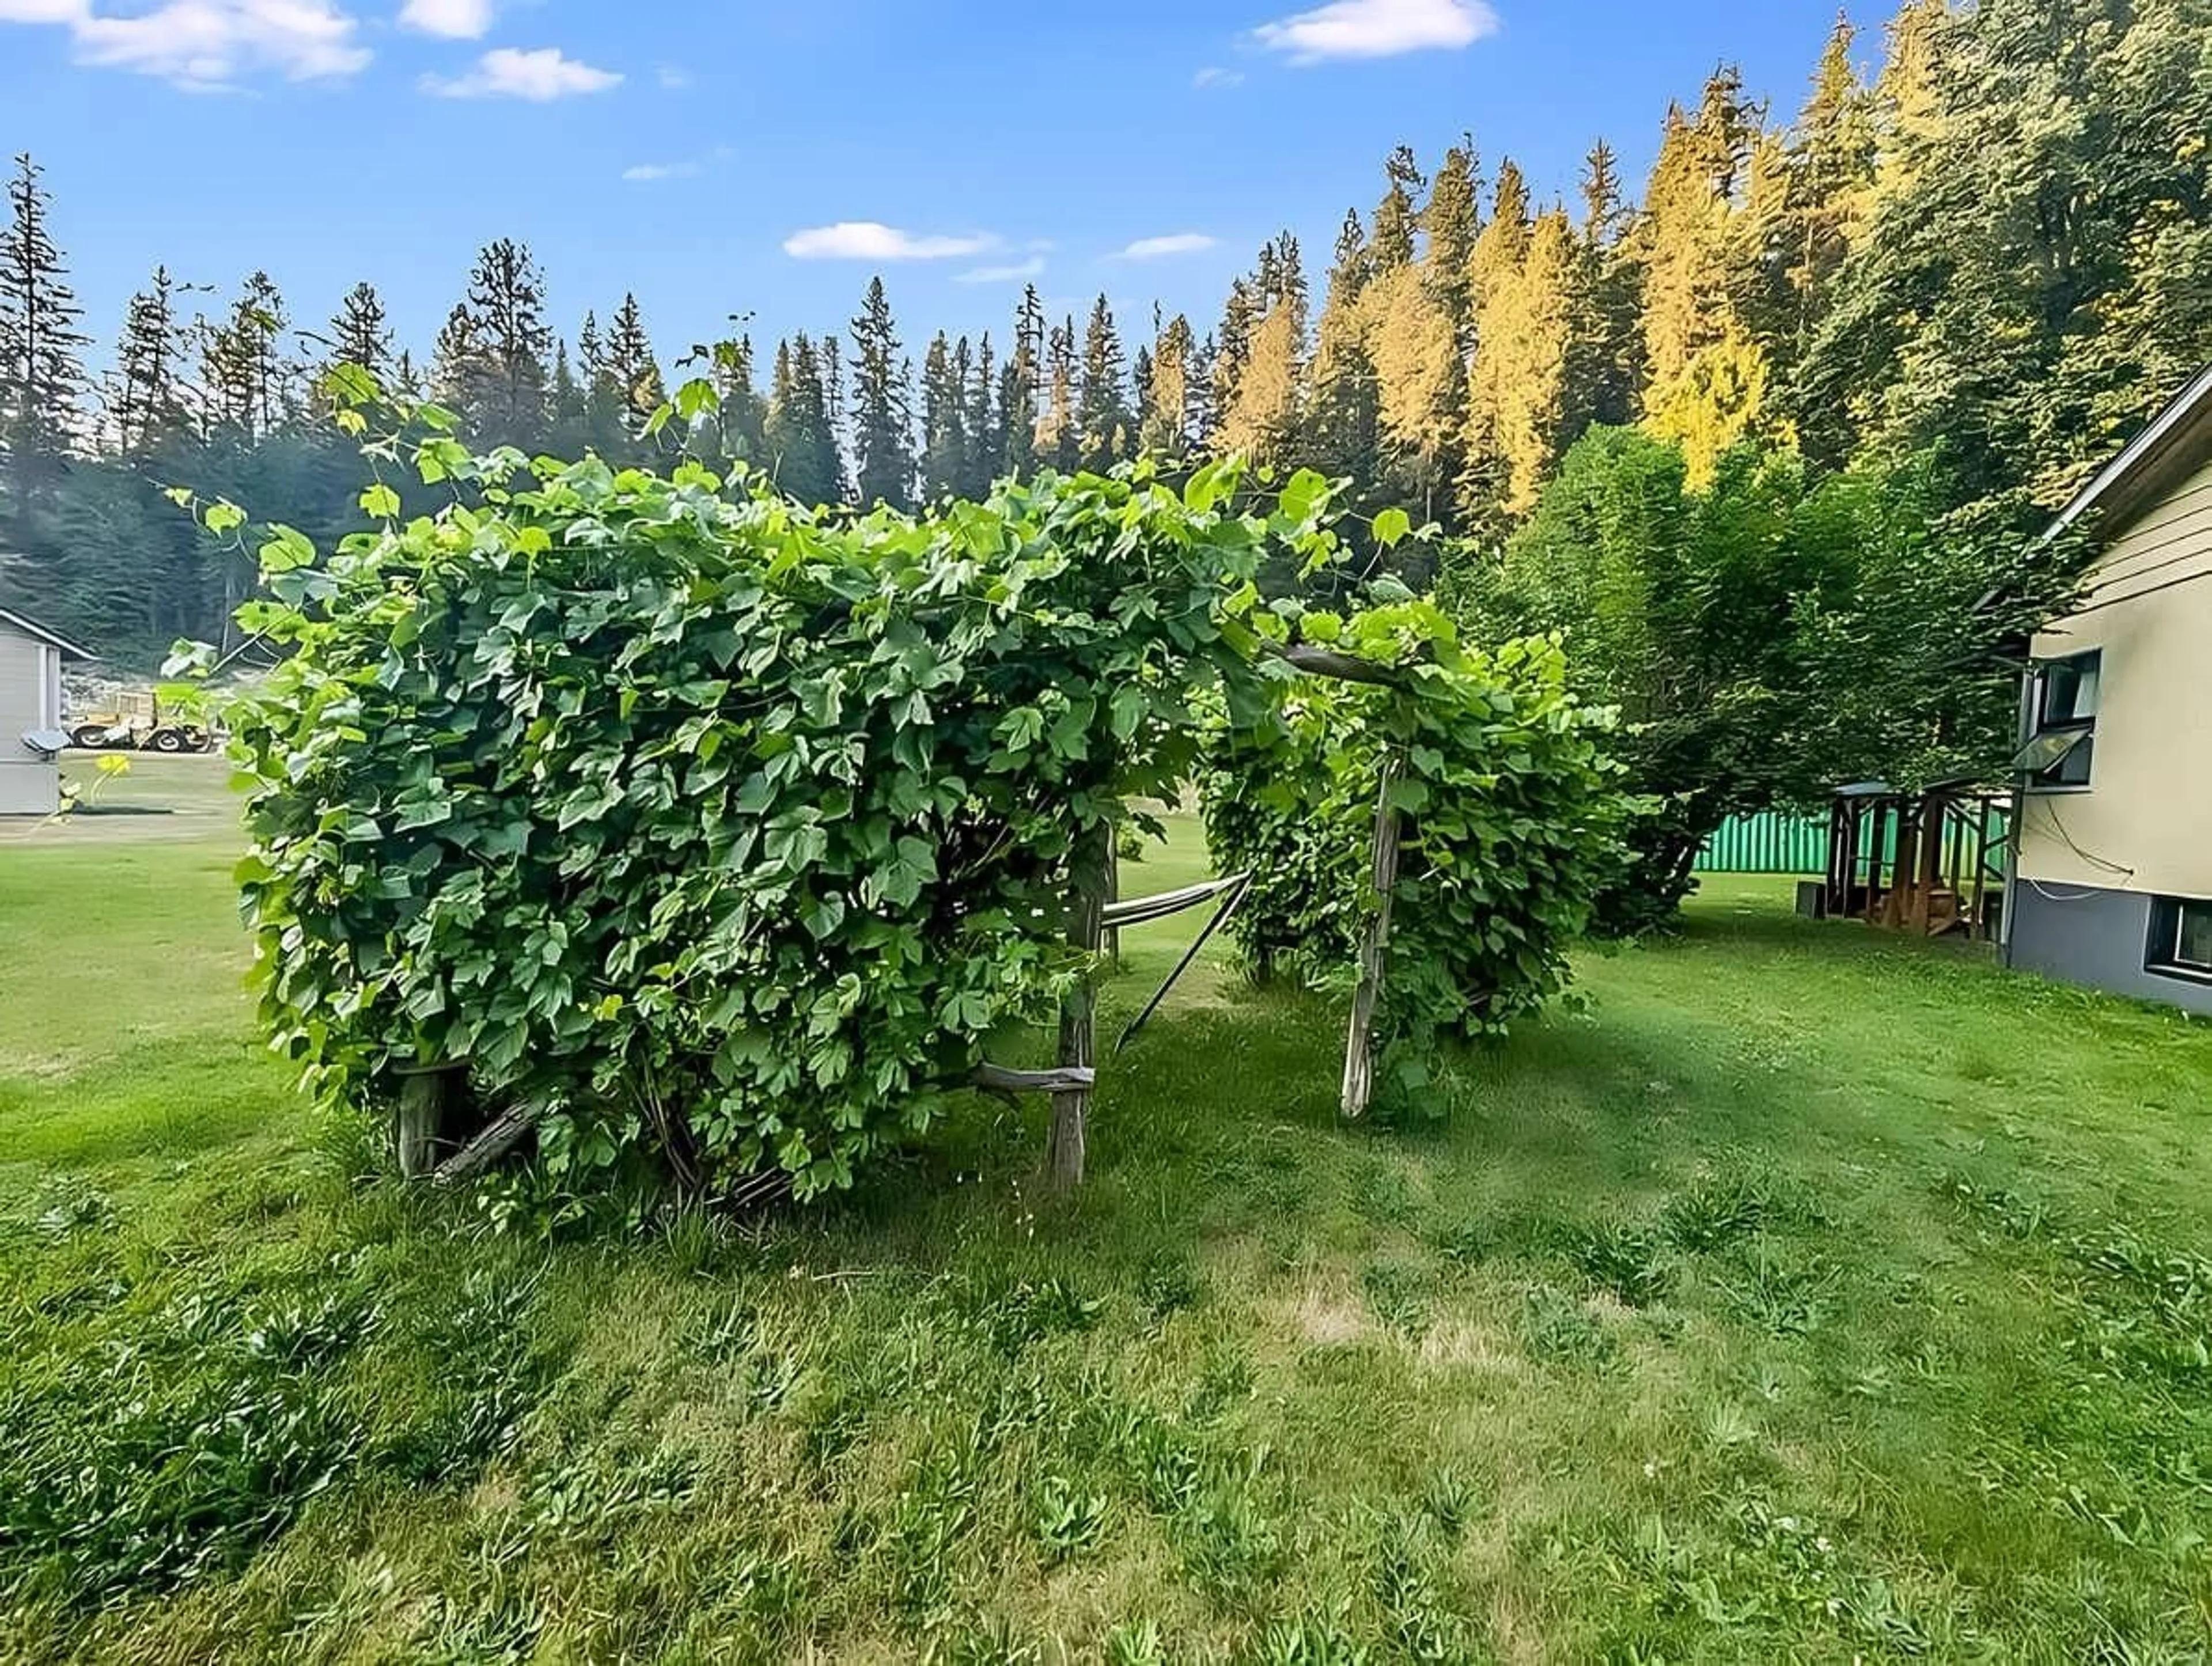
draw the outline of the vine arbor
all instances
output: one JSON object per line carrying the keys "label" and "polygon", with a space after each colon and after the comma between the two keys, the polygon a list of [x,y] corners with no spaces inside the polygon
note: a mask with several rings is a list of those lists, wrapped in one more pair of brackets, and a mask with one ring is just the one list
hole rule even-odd
{"label": "vine arbor", "polygon": [[[283,527],[260,547],[265,591],[240,618],[283,657],[226,712],[251,789],[242,883],[267,1025],[324,1097],[361,1104],[400,1101],[403,1166],[458,1178],[534,1134],[534,1183],[583,1191],[642,1161],[719,1191],[775,1174],[803,1197],[845,1184],[868,1158],[927,1127],[948,1094],[979,1085],[1052,1090],[1050,1171],[1063,1185],[1080,1179],[1093,1061],[1091,988],[1115,833],[1204,774],[1217,859],[1259,874],[1246,921],[1327,923],[1311,939],[1352,950],[1316,977],[1362,967],[1345,1108],[1364,1109],[1370,1058],[1386,1061],[1385,1086],[1418,1089],[1436,1035],[1488,1030],[1560,984],[1565,946],[1617,854],[1622,806],[1602,745],[1608,719],[1565,693],[1556,646],[1540,640],[1474,653],[1431,605],[1401,599],[1345,618],[1261,599],[1262,567],[1337,560],[1328,482],[1303,472],[1261,499],[1231,460],[1198,469],[1174,489],[1141,462],[1109,476],[1046,476],[917,517],[805,510],[754,475],[684,461],[667,475],[465,450],[427,408],[409,439],[365,448],[449,502],[411,517],[384,481],[362,500],[379,526],[325,556]],[[1061,1067],[1032,1074],[992,1065],[987,1047],[1059,1013]],[[1359,860],[1402,821],[1398,887],[1420,895],[1420,930],[1389,939],[1389,866]],[[467,1127],[463,1101],[501,1110]]]}

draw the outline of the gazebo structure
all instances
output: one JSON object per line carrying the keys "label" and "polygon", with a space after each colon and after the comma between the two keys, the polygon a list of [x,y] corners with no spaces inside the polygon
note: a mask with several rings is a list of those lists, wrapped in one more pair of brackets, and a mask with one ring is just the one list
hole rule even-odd
{"label": "gazebo structure", "polygon": [[2003,851],[2012,825],[2013,794],[1967,781],[1936,783],[1917,793],[1904,792],[1880,781],[1853,783],[1838,788],[1832,802],[1826,877],[1800,903],[1821,917],[1854,919],[1884,928],[1933,936],[1960,930],[1978,939],[1996,935],[2005,873]]}

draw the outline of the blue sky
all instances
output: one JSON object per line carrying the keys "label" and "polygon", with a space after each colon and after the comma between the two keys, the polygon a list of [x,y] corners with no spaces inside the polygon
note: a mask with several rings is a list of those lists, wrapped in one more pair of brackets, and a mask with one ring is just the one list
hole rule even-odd
{"label": "blue sky", "polygon": [[[299,322],[319,325],[353,281],[376,283],[407,343],[425,349],[482,241],[505,234],[527,240],[548,272],[553,320],[565,333],[634,288],[665,354],[719,332],[727,314],[750,312],[757,336],[845,325],[870,272],[881,270],[910,349],[936,326],[1004,333],[1026,273],[1057,313],[1105,291],[1137,337],[1155,298],[1209,328],[1229,278],[1277,228],[1298,233],[1317,286],[1343,209],[1374,204],[1383,155],[1402,140],[1429,161],[1471,129],[1486,165],[1514,155],[1541,197],[1571,192],[1581,155],[1602,133],[1640,180],[1668,99],[1692,100],[1717,61],[1737,62],[1752,89],[1794,111],[1835,11],[1828,0],[1347,0],[1299,11],[1296,0],[1126,0],[1112,8],[1008,0],[926,4],[902,0],[0,0],[0,148],[34,153],[58,198],[54,221],[97,337],[112,337],[127,296],[157,262],[226,298],[255,266],[275,277]],[[1863,63],[1877,52],[1882,9],[1852,3]]]}

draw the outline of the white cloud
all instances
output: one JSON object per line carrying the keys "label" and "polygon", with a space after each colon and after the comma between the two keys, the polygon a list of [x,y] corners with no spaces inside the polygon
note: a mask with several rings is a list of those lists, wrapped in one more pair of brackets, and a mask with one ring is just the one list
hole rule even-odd
{"label": "white cloud", "polygon": [[407,0],[398,17],[402,26],[447,39],[479,39],[490,29],[494,11],[493,0]]}
{"label": "white cloud", "polygon": [[458,77],[423,76],[422,90],[441,96],[456,98],[509,97],[539,102],[607,90],[623,81],[623,76],[568,58],[558,48],[530,49],[497,48],[484,53],[474,69]]}
{"label": "white cloud", "polygon": [[663,64],[657,67],[656,75],[659,86],[670,90],[684,90],[694,85],[694,77],[689,70],[676,65]]}
{"label": "white cloud", "polygon": [[1139,239],[1126,246],[1115,258],[1122,259],[1146,260],[1200,252],[1213,247],[1218,240],[1208,234],[1193,231]]}
{"label": "white cloud", "polygon": [[1261,47],[1283,53],[1295,64],[1310,64],[1331,59],[1380,58],[1422,50],[1455,50],[1498,31],[1499,18],[1486,0],[1335,0],[1331,3],[1263,25],[1252,32],[1252,40]]}
{"label": "white cloud", "polygon": [[355,75],[369,63],[373,54],[355,40],[359,20],[325,0],[173,0],[126,15],[101,14],[87,0],[0,0],[0,23],[49,24],[68,28],[77,62],[158,76],[191,91],[222,89],[256,72],[270,72],[295,81]]}
{"label": "white cloud", "polygon": [[635,165],[624,169],[621,176],[623,180],[633,182],[650,182],[682,178],[696,177],[701,171],[699,164],[691,161],[669,163],[648,163]]}
{"label": "white cloud", "polygon": [[1242,83],[1245,78],[1243,72],[1218,66],[1208,65],[1199,70],[1193,77],[1192,85],[1197,88],[1234,87]]}
{"label": "white cloud", "polygon": [[988,283],[1018,282],[1034,279],[1044,272],[1047,264],[1042,255],[1039,254],[1014,264],[981,266],[954,275],[954,281],[963,283]]}
{"label": "white cloud", "polygon": [[915,234],[874,222],[846,222],[794,232],[781,245],[787,255],[801,259],[843,259],[890,261],[938,259],[982,254],[996,246],[997,239],[988,235]]}

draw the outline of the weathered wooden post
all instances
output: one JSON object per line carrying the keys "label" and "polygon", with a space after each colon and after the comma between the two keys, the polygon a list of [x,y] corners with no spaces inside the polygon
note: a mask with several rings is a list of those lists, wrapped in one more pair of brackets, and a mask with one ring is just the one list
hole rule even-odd
{"label": "weathered wooden post", "polygon": [[1382,987],[1389,934],[1392,897],[1397,874],[1401,828],[1399,813],[1391,800],[1399,768],[1395,755],[1386,756],[1382,768],[1373,841],[1371,880],[1376,901],[1360,942],[1358,982],[1355,991],[1346,1044],[1341,1096],[1341,1115],[1350,1120],[1363,1116],[1371,1098],[1373,1083],[1372,1024]]}
{"label": "weathered wooden post", "polygon": [[[1084,834],[1073,855],[1067,929],[1069,945],[1086,958],[1082,979],[1063,1003],[1060,1021],[1058,1064],[1063,1069],[1092,1070],[1096,1055],[1095,959],[1102,943],[1104,901],[1112,850],[1112,827],[1103,824]],[[1053,1092],[1048,1158],[1049,1178],[1054,1189],[1066,1190],[1080,1184],[1084,1177],[1090,1085],[1086,1085]]]}
{"label": "weathered wooden post", "polygon": [[458,1101],[465,1068],[441,1062],[400,1067],[395,1073],[399,1079],[399,1103],[395,1122],[395,1144],[398,1170],[404,1180],[428,1178],[438,1166],[441,1148],[449,1140],[453,1114]]}

